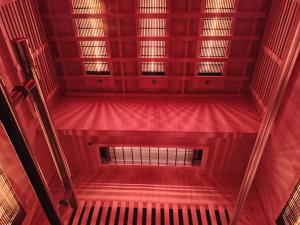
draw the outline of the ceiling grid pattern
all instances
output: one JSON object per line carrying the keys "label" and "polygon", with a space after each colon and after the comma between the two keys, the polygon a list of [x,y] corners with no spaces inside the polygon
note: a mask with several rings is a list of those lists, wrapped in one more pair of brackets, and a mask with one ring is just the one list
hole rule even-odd
{"label": "ceiling grid pattern", "polygon": [[240,95],[245,93],[253,72],[262,33],[270,1],[255,0],[250,2],[245,0],[191,0],[187,1],[171,0],[128,0],[124,1],[92,0],[88,1],[76,0],[63,0],[59,9],[54,2],[59,0],[51,1],[47,0],[47,4],[40,7],[45,29],[52,51],[57,71],[64,91],[70,95],[120,94],[153,93],[180,95],[185,94],[206,94],[217,95],[221,94]]}

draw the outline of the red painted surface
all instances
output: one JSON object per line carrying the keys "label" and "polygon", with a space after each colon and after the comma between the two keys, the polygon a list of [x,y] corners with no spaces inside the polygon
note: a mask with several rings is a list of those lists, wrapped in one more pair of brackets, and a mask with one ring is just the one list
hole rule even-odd
{"label": "red painted surface", "polygon": [[[28,38],[32,48],[36,66],[40,74],[43,91],[49,104],[53,104],[60,86],[67,94],[75,96],[110,94],[115,97],[61,97],[52,110],[52,115],[59,133],[73,177],[77,181],[80,198],[99,198],[96,188],[104,183],[142,185],[189,186],[208,187],[217,196],[216,201],[228,200],[226,196],[212,188],[216,186],[232,193],[229,200],[233,204],[235,192],[243,175],[260,123],[260,117],[247,98],[182,98],[166,97],[162,98],[138,97],[144,93],[153,94],[161,93],[180,96],[209,93],[215,96],[223,96],[245,94],[252,76],[268,10],[271,1],[257,0],[253,1],[243,0],[236,1],[235,12],[228,15],[234,19],[231,35],[225,38],[231,43],[226,57],[221,60],[226,62],[225,76],[212,78],[210,87],[206,84],[206,80],[195,76],[198,61],[199,45],[203,36],[199,35],[203,14],[198,0],[185,1],[175,0],[168,7],[168,36],[164,38],[168,45],[168,55],[164,61],[168,64],[165,77],[156,78],[157,85],[152,85],[153,78],[139,76],[141,60],[138,49],[140,38],[136,36],[139,16],[136,12],[138,1],[105,0],[107,13],[103,16],[109,23],[110,58],[106,59],[112,64],[112,76],[103,79],[102,86],[99,86],[98,78],[85,76],[81,65],[84,59],[76,45],[80,38],[76,34],[74,21],[70,16],[70,0],[36,1],[40,8],[35,7],[32,0],[20,1],[5,0],[0,5],[11,3],[8,8],[0,8],[5,15],[0,22],[1,35],[0,58],[0,73],[9,90],[21,82],[21,75],[12,51],[10,40],[24,36]],[[299,123],[296,117],[299,110],[300,79],[298,66],[269,141],[256,181],[256,187],[270,225],[272,224],[283,206],[300,173],[299,162]],[[277,7],[272,12],[270,22],[255,73],[251,88],[254,99],[263,113],[269,98],[280,74],[278,69],[288,48],[285,35],[289,35],[291,24],[298,22],[299,14],[298,1],[276,0]],[[109,167],[101,165],[97,149],[99,145],[169,146],[179,147],[183,146],[202,147],[207,151],[207,163],[205,168],[143,167]],[[1,152],[0,165],[12,182],[28,213],[26,224],[42,224],[41,219],[34,210],[39,207],[29,183],[4,133],[1,129]],[[62,193],[56,177],[50,155],[45,143],[37,129],[37,122],[31,106],[25,102],[16,108],[35,155],[53,193]],[[172,192],[169,199],[160,196],[167,193],[161,190],[146,196],[140,191],[138,196],[153,201],[169,200],[175,202],[181,199],[193,200],[192,192],[187,192],[188,198],[175,196],[179,192]],[[255,216],[257,195],[252,193],[246,207],[248,215]],[[124,199],[134,200],[139,199],[120,187],[115,190],[124,191]],[[252,224],[259,225],[264,221],[257,216]],[[22,23],[18,23],[23,14],[27,15]],[[128,95],[132,97],[119,98],[119,95]],[[112,194],[112,201],[120,196]],[[279,28],[284,32],[273,32]],[[54,69],[60,78],[58,82]],[[34,216],[37,222],[30,221]],[[212,198],[204,198],[209,202]],[[53,66],[51,56],[55,62]]]}
{"label": "red painted surface", "polygon": [[52,114],[57,130],[92,131],[147,131],[182,132],[200,132],[217,134],[218,133],[257,133],[260,122],[259,116],[250,102],[243,98],[228,99],[224,98],[222,99],[210,98],[202,99],[180,98],[120,98],[114,97],[108,98],[102,97],[100,98],[61,98],[52,110]]}
{"label": "red painted surface", "polygon": [[300,176],[300,150],[299,127],[300,125],[298,116],[300,108],[300,103],[299,99],[300,91],[300,61],[298,56],[297,66],[294,70],[292,79],[290,81],[288,91],[284,99],[283,104],[278,115],[265,151],[255,182],[256,189],[257,189],[267,217],[270,224],[273,224],[287,200]]}

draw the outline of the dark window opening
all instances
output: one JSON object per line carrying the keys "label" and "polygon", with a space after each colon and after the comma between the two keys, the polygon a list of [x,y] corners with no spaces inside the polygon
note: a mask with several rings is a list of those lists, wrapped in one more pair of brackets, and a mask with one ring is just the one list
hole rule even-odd
{"label": "dark window opening", "polygon": [[156,209],[154,208],[152,208],[152,214],[151,221],[151,225],[156,225]]}
{"label": "dark window opening", "polygon": [[120,207],[117,207],[116,215],[115,218],[114,225],[118,225],[119,223],[120,211]]}
{"label": "dark window opening", "polygon": [[89,75],[110,75],[110,72],[108,71],[86,71],[86,74]]}
{"label": "dark window opening", "polygon": [[219,210],[215,210],[215,215],[217,223],[217,225],[222,225],[221,217],[220,214]]}
{"label": "dark window opening", "polygon": [[125,208],[124,222],[123,225],[127,225],[128,224],[128,220],[129,208]]}
{"label": "dark window opening", "polygon": [[198,75],[201,76],[221,76],[224,74],[220,72],[210,72],[212,73],[204,72],[205,73],[199,72]]}
{"label": "dark window opening", "polygon": [[99,210],[98,216],[97,217],[96,224],[100,224],[101,217],[102,215],[103,207],[100,207]]}
{"label": "dark window opening", "polygon": [[206,209],[205,212],[208,225],[212,225],[212,223],[210,213],[208,209]]}
{"label": "dark window opening", "polygon": [[174,217],[173,213],[173,209],[169,209],[170,225],[174,225],[174,220],[173,215]]}
{"label": "dark window opening", "polygon": [[[106,220],[105,221],[105,225],[109,225],[111,212],[112,211],[112,207],[109,207],[107,213]],[[79,224],[80,224],[80,223],[79,222]]]}
{"label": "dark window opening", "polygon": [[142,225],[146,225],[147,217],[147,208],[143,208],[142,215]]}
{"label": "dark window opening", "polygon": [[133,213],[133,225],[137,225],[137,220],[138,208],[134,208]]}
{"label": "dark window opening", "polygon": [[161,208],[160,213],[160,219],[161,225],[165,225],[164,216],[165,218],[164,214],[164,210],[165,209]]}
{"label": "dark window opening", "polygon": [[165,72],[142,72],[142,75],[149,76],[164,76],[165,74]]}
{"label": "dark window opening", "polygon": [[193,158],[192,161],[193,165],[197,164],[200,165],[202,161],[203,154],[203,150],[201,149],[196,149],[198,150],[194,150],[193,154]]}
{"label": "dark window opening", "polygon": [[197,209],[196,212],[197,217],[198,225],[202,225],[202,221],[200,209]]}
{"label": "dark window opening", "polygon": [[107,147],[101,147],[99,148],[100,156],[102,164],[108,164],[109,160],[110,162],[109,152],[109,148]]}
{"label": "dark window opening", "polygon": [[192,216],[191,209],[188,209],[188,215],[189,225],[193,225],[193,221]]}
{"label": "dark window opening", "polygon": [[89,213],[87,220],[87,225],[90,225],[92,217],[94,210],[94,206],[92,206]]}
{"label": "dark window opening", "polygon": [[183,214],[182,209],[178,209],[178,215],[179,221],[179,225],[184,225],[183,216]]}
{"label": "dark window opening", "polygon": [[84,206],[80,215],[79,219],[78,224],[81,224],[82,219],[85,211],[86,207]]}
{"label": "dark window opening", "polygon": [[225,210],[225,214],[226,220],[228,224],[230,223],[230,219],[228,210],[226,208]]}

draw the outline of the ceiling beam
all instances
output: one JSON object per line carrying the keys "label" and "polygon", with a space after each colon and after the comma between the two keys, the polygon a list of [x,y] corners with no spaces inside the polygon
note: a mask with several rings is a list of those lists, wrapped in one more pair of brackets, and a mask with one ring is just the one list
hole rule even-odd
{"label": "ceiling beam", "polygon": [[160,41],[158,40],[173,41],[181,41],[214,40],[222,40],[243,41],[257,41],[261,38],[260,37],[259,35],[244,35],[222,36],[206,36],[202,35],[196,36],[192,36],[188,35],[190,36],[171,36],[151,37],[129,36],[112,36],[98,37],[94,37],[88,36],[90,37],[76,36],[52,36],[48,37],[49,42],[50,41],[62,42],[69,41],[91,41],[95,40],[120,41],[126,42],[127,41],[136,41],[149,40],[153,40]]}
{"label": "ceiling beam", "polygon": [[219,57],[209,58],[209,57],[187,58],[182,57],[164,58],[139,58],[141,57],[136,58],[132,57],[112,58],[90,57],[56,57],[53,61],[60,62],[64,62],[68,61],[77,62],[89,61],[90,62],[94,61],[113,62],[199,62],[203,61],[210,62],[228,62],[243,63],[254,62],[255,60],[254,58],[250,57],[244,57],[246,58],[239,57],[235,58]]}
{"label": "ceiling beam", "polygon": [[48,20],[60,20],[64,19],[69,20],[77,18],[116,18],[120,19],[137,18],[152,18],[183,19],[190,18],[194,19],[209,18],[219,17],[226,18],[234,18],[232,17],[241,18],[247,18],[258,19],[265,18],[267,13],[265,12],[239,12],[217,13],[206,13],[202,12],[198,13],[177,13],[171,12],[173,13],[164,13],[160,14],[154,13],[141,14],[139,13],[118,13],[84,14],[64,13],[54,14],[44,14],[41,18]]}
{"label": "ceiling beam", "polygon": [[120,75],[122,76],[118,76],[112,75],[114,76],[108,75],[104,76],[88,75],[74,75],[70,74],[68,75],[60,76],[60,79],[65,81],[70,80],[74,81],[77,80],[83,80],[81,81],[88,80],[95,80],[95,81],[100,79],[105,80],[117,80],[132,81],[144,79],[153,79],[153,78],[162,80],[175,81],[201,81],[201,80],[205,81],[209,79],[209,80],[236,81],[249,81],[250,79],[249,77],[233,76],[222,76],[218,77],[208,76],[171,76],[173,75],[167,76],[168,75],[162,76],[144,76],[130,75],[126,76]]}

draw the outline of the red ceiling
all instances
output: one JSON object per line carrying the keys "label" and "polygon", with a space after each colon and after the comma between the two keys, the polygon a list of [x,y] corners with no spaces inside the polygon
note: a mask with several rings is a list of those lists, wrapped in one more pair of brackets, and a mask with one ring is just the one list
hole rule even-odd
{"label": "red ceiling", "polygon": [[[167,0],[165,12],[161,13],[140,13],[141,0],[105,0],[94,3],[101,4],[101,11],[96,11],[89,13],[74,10],[75,1],[69,0],[48,0],[46,1],[38,1],[46,34],[50,44],[57,74],[60,78],[64,91],[76,95],[99,93],[124,94],[143,93],[200,94],[204,93],[241,95],[245,93],[253,72],[268,11],[271,0],[266,1],[260,0],[238,0],[233,1],[209,0],[205,1],[195,0]],[[232,20],[227,34],[206,35],[203,30],[208,19],[213,20]],[[141,40],[146,41],[160,41],[163,46],[162,57],[144,57],[141,53]],[[80,41],[99,41],[106,44],[105,54],[101,56],[85,56]],[[98,32],[84,34],[80,32],[78,18],[85,20],[93,18],[99,22],[103,23],[103,30]],[[158,25],[162,34],[141,34],[141,18],[160,18]],[[222,67],[222,76],[198,76],[198,66],[215,62]],[[109,69],[110,75],[88,75],[85,69],[85,63],[103,62]],[[142,76],[144,68],[141,64],[149,62],[151,66],[153,62],[162,63],[163,76]],[[221,3],[232,4],[233,9],[220,12],[207,10],[210,1],[212,5]],[[209,49],[205,51],[200,49],[208,39],[207,45],[219,47],[216,54]],[[227,47],[221,49],[222,42]]]}

